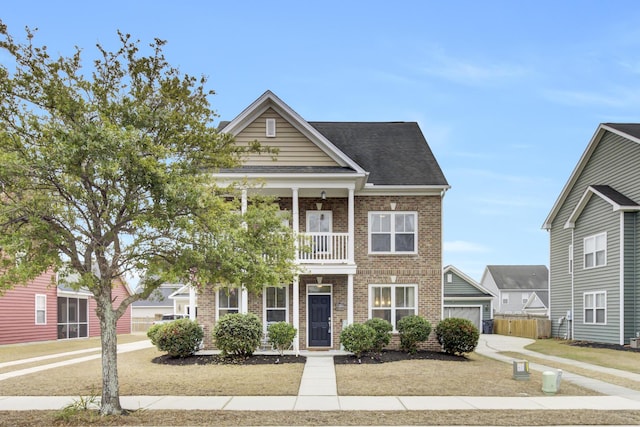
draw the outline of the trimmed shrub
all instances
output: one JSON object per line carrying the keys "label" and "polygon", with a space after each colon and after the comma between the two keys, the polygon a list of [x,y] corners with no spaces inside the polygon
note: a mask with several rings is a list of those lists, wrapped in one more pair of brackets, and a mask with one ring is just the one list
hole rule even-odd
{"label": "trimmed shrub", "polygon": [[443,351],[450,354],[456,354],[460,355],[474,351],[477,346],[479,338],[479,330],[470,320],[459,318],[448,318],[443,320],[436,326],[435,331],[438,341],[442,347]]}
{"label": "trimmed shrub", "polygon": [[246,357],[251,356],[260,344],[262,335],[262,325],[258,317],[251,313],[244,314],[234,313],[221,317],[216,324],[213,331],[213,337],[216,347],[221,351],[224,356],[231,355]]}
{"label": "trimmed shrub", "polygon": [[354,353],[355,356],[359,358],[364,353],[373,349],[376,335],[376,331],[372,328],[363,324],[354,323],[344,328],[340,335],[340,343],[344,346],[345,350]]}
{"label": "trimmed shrub", "polygon": [[378,353],[380,353],[384,347],[388,345],[391,338],[391,334],[393,327],[390,322],[380,318],[373,318],[366,321],[364,325],[371,327],[375,332],[375,336],[373,345],[372,350]]}
{"label": "trimmed shrub", "polygon": [[397,322],[397,327],[400,337],[400,350],[413,354],[417,352],[419,342],[427,341],[431,332],[431,324],[423,317],[416,315],[410,315],[404,317]]}
{"label": "trimmed shrub", "polygon": [[268,325],[267,330],[269,343],[271,344],[279,351],[280,355],[283,355],[285,350],[291,347],[297,331],[293,326],[286,322],[279,322]]}
{"label": "trimmed shrub", "polygon": [[159,331],[164,324],[153,324],[148,330],[146,334],[149,339],[154,346],[157,346],[157,335]]}
{"label": "trimmed shrub", "polygon": [[204,334],[202,327],[197,322],[185,318],[163,324],[152,334],[155,338],[157,348],[162,351],[166,351],[171,357],[187,357],[193,355],[199,350]]}

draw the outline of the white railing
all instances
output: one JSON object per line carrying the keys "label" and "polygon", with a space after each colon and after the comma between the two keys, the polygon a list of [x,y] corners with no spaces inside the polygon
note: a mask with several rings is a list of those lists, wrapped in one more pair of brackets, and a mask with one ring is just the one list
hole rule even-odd
{"label": "white railing", "polygon": [[348,233],[300,233],[298,237],[298,253],[297,258],[300,263],[346,263],[349,261],[348,246]]}

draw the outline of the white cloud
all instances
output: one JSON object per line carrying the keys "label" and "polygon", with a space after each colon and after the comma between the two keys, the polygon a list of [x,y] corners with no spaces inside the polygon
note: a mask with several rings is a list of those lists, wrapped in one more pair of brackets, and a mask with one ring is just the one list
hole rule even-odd
{"label": "white cloud", "polygon": [[588,91],[552,90],[547,90],[543,92],[545,98],[555,103],[572,106],[580,106],[584,107],[591,106],[598,106],[612,108],[624,108],[634,106],[640,103],[640,93],[636,90],[631,90],[628,88],[613,88],[609,92],[603,93]]}
{"label": "white cloud", "polygon": [[502,83],[506,80],[517,79],[530,74],[530,70],[526,67],[519,64],[504,62],[501,63],[491,59],[475,62],[463,60],[447,56],[441,53],[438,53],[429,58],[430,65],[420,70],[425,74],[472,86],[498,83]]}
{"label": "white cloud", "polygon": [[453,252],[476,253],[485,253],[490,252],[490,249],[487,247],[477,243],[459,240],[454,241],[445,241],[443,244],[443,248],[445,252]]}

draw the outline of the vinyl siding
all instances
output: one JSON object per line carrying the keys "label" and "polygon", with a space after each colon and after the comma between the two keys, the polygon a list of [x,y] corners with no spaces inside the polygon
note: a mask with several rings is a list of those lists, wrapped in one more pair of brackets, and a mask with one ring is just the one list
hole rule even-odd
{"label": "vinyl siding", "polygon": [[[482,319],[492,319],[491,306],[491,300],[471,300],[465,299],[471,297],[484,297],[488,296],[481,292],[475,287],[471,285],[465,280],[453,272],[445,273],[444,282],[444,290],[446,299],[444,303],[445,307],[451,305],[466,305],[475,306],[482,305]],[[447,295],[464,296],[464,300],[456,299],[452,297],[448,299]],[[447,279],[448,274],[452,274],[452,282],[448,284]]]}
{"label": "vinyl siding", "polygon": [[640,298],[638,286],[638,250],[637,246],[638,242],[638,223],[639,214],[634,212],[624,213],[624,245],[625,249],[624,254],[625,261],[624,262],[624,317],[625,321],[624,330],[624,343],[628,343],[630,338],[635,337],[640,330]]}
{"label": "vinyl siding", "polygon": [[[626,196],[636,201],[640,201],[640,170],[637,166],[640,162],[640,145],[612,133],[607,133],[602,139],[590,157],[581,174],[577,179],[555,218],[550,230],[550,292],[552,328],[552,335],[563,337],[566,331],[566,323],[559,328],[558,319],[566,314],[567,310],[571,309],[571,276],[568,271],[568,248],[571,243],[572,230],[563,228],[567,219],[586,190],[589,185],[609,185]],[[576,272],[582,267],[582,262],[575,248],[583,243],[576,238],[574,249],[574,268]],[[614,337],[607,338],[607,342],[619,342],[618,325]],[[609,249],[620,253],[618,248],[612,249],[608,241]],[[610,272],[617,278],[620,272]],[[580,295],[580,309],[582,309],[582,296]],[[608,322],[613,320],[609,317]]]}
{"label": "vinyl siding", "polygon": [[[338,164],[276,112],[272,109],[268,109],[253,122],[236,135],[236,145],[245,146],[250,142],[256,140],[265,146],[278,149],[277,160],[274,161],[271,154],[251,154],[245,157],[243,165],[252,166],[337,166]],[[276,137],[266,138],[266,118],[272,118],[276,120]]]}
{"label": "vinyl siding", "polygon": [[[101,333],[99,320],[96,314],[96,307],[97,305],[95,300],[92,296],[89,300],[89,336],[92,337],[100,336]],[[131,313],[132,307],[129,305],[122,317],[118,320],[116,330],[117,334],[131,334],[131,322],[132,324]],[[113,307],[117,307],[123,299],[129,296],[125,286],[121,284],[114,286],[112,291]]]}
{"label": "vinyl siding", "polygon": [[[574,338],[578,340],[591,340],[599,342],[619,343],[620,301],[619,282],[620,260],[620,214],[612,211],[610,204],[598,197],[592,197],[576,223],[575,234],[574,252],[576,260],[574,266],[574,302],[575,306],[574,321]],[[607,232],[606,266],[584,269],[584,238],[603,232]],[[607,295],[606,318],[606,324],[584,324],[584,292],[606,291]]]}
{"label": "vinyl siding", "polygon": [[[52,281],[53,273],[48,272],[38,277],[26,286],[19,285],[8,291],[0,297],[0,344],[6,344],[52,340],[57,339],[57,291]],[[35,294],[46,294],[46,324],[35,324]]]}

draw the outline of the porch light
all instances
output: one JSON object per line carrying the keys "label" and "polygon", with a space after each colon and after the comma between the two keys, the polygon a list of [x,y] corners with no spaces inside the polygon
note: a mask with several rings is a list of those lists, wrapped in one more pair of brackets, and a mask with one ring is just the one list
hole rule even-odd
{"label": "porch light", "polygon": [[320,198],[323,200],[326,200],[326,193],[323,189],[320,194]]}

